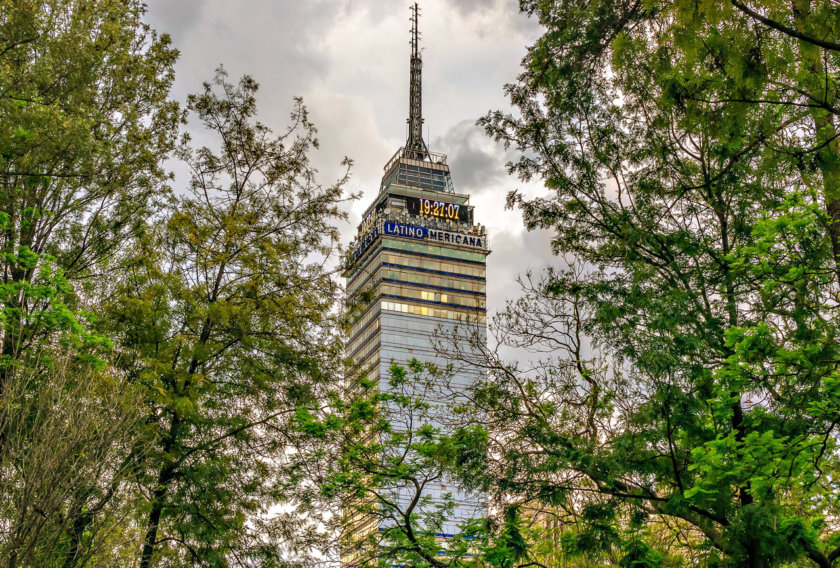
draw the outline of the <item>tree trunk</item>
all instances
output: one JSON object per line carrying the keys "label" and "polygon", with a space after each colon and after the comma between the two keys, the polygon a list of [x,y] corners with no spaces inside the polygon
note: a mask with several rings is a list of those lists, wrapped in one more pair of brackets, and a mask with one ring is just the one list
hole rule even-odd
{"label": "tree trunk", "polygon": [[832,115],[825,111],[814,111],[813,115],[817,146],[822,146],[818,152],[819,160],[819,166],[823,179],[823,188],[826,210],[828,218],[828,231],[834,258],[835,273],[840,284],[840,154],[838,146],[837,133]]}
{"label": "tree trunk", "polygon": [[163,499],[166,494],[166,486],[159,486],[155,492],[153,497],[152,506],[147,524],[147,529],[144,541],[139,568],[150,568],[152,559],[157,543],[157,534],[163,507]]}
{"label": "tree trunk", "polygon": [[93,519],[93,515],[77,509],[75,518],[70,531],[70,544],[63,564],[63,568],[72,568],[77,565],[82,553],[82,538],[86,529]]}
{"label": "tree trunk", "polygon": [[[149,514],[139,568],[150,568],[152,559],[157,545],[157,536],[165,499],[168,489],[168,485],[175,475],[176,467],[174,463],[170,461],[163,466],[158,476],[157,485],[152,498],[152,507]],[[173,416],[172,423],[162,448],[164,457],[169,455],[175,445],[181,422],[177,416]]]}
{"label": "tree trunk", "polygon": [[748,568],[769,568],[769,563],[766,557],[761,552],[760,541],[751,538],[746,544],[748,557],[747,562]]}
{"label": "tree trunk", "polygon": [[[840,284],[840,146],[838,142],[834,116],[827,108],[815,107],[811,111],[815,132],[815,146],[817,150],[818,164],[823,180],[823,193],[828,222],[828,232],[834,260],[836,276]],[[826,75],[829,71],[823,59],[824,53],[818,46],[802,41],[799,46],[801,63],[804,70],[814,77],[813,86],[809,91],[812,99],[818,101],[825,101],[827,106],[833,106],[835,102],[834,97],[830,98],[826,88],[830,83]],[[814,24],[811,20],[811,0],[791,0],[794,24],[798,30],[809,35],[815,35]]]}

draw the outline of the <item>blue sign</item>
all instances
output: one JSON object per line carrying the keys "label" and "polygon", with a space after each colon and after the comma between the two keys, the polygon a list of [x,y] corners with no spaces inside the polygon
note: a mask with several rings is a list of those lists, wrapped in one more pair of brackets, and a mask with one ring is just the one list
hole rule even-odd
{"label": "blue sign", "polygon": [[381,234],[394,236],[424,240],[429,240],[449,244],[480,248],[484,248],[484,239],[478,236],[435,229],[387,221],[379,225],[375,225],[360,241],[352,255],[354,261],[358,259],[361,255],[376,239]]}
{"label": "blue sign", "polygon": [[361,255],[374,241],[379,234],[378,226],[374,226],[368,233],[364,235],[359,244],[353,252],[353,261],[355,262]]}
{"label": "blue sign", "polygon": [[482,237],[460,233],[453,232],[410,225],[405,225],[392,222],[385,222],[383,228],[383,234],[390,235],[427,240],[432,240],[444,243],[473,247],[483,248],[484,244]]}
{"label": "blue sign", "polygon": [[384,222],[384,234],[411,238],[424,239],[427,237],[428,232],[428,228],[409,225],[400,224],[393,222]]}

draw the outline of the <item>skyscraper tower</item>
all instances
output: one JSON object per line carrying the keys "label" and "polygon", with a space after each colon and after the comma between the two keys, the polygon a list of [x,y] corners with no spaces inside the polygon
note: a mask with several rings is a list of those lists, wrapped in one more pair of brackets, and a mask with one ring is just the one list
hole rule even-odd
{"label": "skyscraper tower", "polygon": [[[486,229],[475,221],[468,195],[455,192],[445,155],[430,152],[423,138],[421,78],[422,62],[419,46],[418,9],[415,3],[412,8],[409,115],[407,142],[387,163],[378,194],[366,210],[351,249],[347,278],[348,301],[353,302],[364,296],[364,304],[351,328],[347,351],[368,379],[378,381],[381,392],[389,389],[389,368],[395,363],[404,366],[412,359],[446,365],[434,346],[435,338],[451,338],[456,329],[468,328],[471,335],[482,342],[486,340],[486,257],[489,252]],[[456,533],[460,521],[486,516],[486,503],[483,496],[467,494],[452,482],[442,479],[424,486],[423,493],[435,503],[448,494],[455,504],[437,537],[444,540]],[[458,367],[444,391],[426,393],[441,410],[434,419],[444,431],[447,423],[446,409],[453,408],[459,387],[464,387],[478,376],[479,370]],[[411,488],[392,496],[398,506],[407,506],[413,495]],[[357,534],[377,529],[369,524],[353,529]],[[470,345],[459,345],[460,350],[470,349]]]}

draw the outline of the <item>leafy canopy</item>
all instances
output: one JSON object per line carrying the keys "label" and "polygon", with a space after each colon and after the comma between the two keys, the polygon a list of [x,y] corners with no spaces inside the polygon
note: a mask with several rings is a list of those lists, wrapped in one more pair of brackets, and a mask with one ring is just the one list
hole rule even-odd
{"label": "leafy canopy", "polygon": [[[490,113],[481,122],[492,136],[521,150],[523,157],[509,167],[517,176],[544,180],[548,194],[532,201],[511,193],[509,203],[521,206],[527,227],[554,229],[553,249],[575,264],[571,269],[550,272],[500,318],[498,332],[512,342],[551,355],[533,372],[495,360],[493,378],[475,391],[483,422],[489,425],[491,465],[485,480],[501,498],[540,504],[583,533],[600,534],[585,553],[627,563],[642,552],[626,553],[635,515],[648,515],[654,534],[642,537],[655,549],[662,545],[653,535],[674,535],[673,551],[709,565],[762,567],[803,561],[826,567],[837,564],[837,488],[838,344],[838,141],[837,136],[838,12],[831,2],[702,2],[689,1],[520,2],[523,11],[538,18],[545,30],[526,55],[518,82],[506,88],[518,114]],[[587,517],[592,507],[605,508],[606,516]]]}

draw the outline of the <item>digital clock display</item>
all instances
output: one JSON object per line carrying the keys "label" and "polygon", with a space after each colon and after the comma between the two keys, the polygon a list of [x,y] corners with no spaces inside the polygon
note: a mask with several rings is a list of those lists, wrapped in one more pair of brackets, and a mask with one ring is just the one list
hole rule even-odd
{"label": "digital clock display", "polygon": [[471,211],[469,206],[441,201],[412,197],[406,197],[406,202],[408,210],[413,215],[433,217],[452,220],[467,223],[471,223]]}

